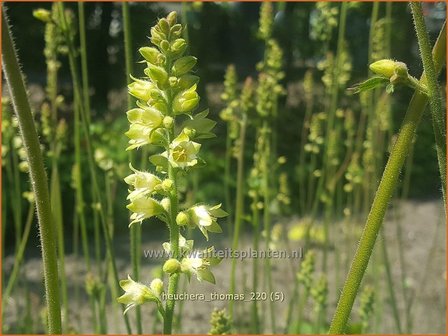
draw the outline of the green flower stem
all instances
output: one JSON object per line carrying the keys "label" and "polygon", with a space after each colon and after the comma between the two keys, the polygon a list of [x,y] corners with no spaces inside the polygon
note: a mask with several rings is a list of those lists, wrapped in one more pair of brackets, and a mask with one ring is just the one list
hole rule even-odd
{"label": "green flower stem", "polygon": [[[232,149],[232,140],[230,134],[231,133],[230,128],[230,122],[228,122],[227,125],[226,143],[225,164],[224,179],[225,199],[225,203],[226,209],[232,209],[231,202],[231,198],[230,179],[231,181],[230,173],[231,169]],[[229,240],[233,235],[234,229],[232,223],[232,219],[233,213],[229,213],[227,220],[229,232]]]}
{"label": "green flower stem", "polygon": [[[413,141],[416,130],[428,101],[428,97],[417,90],[413,96],[402,124],[401,129],[387,163],[362,234],[350,269],[345,282],[329,331],[330,334],[342,334],[345,330],[350,313],[367,266],[390,199],[398,182],[399,174]],[[433,56],[436,72],[439,73],[445,60],[446,54],[446,27],[445,24],[440,33],[433,50]],[[426,85],[426,75],[423,73],[420,82]]]}
{"label": "green flower stem", "polygon": [[[65,269],[64,223],[63,221],[62,206],[59,171],[57,162],[60,149],[60,145],[55,144],[55,148],[50,181],[50,197],[53,216],[53,220],[55,224],[57,235],[58,249],[57,247],[59,265],[62,307],[63,316],[68,317],[69,308],[68,307],[68,300],[67,285]],[[68,320],[66,317],[63,321],[63,331],[66,332],[68,325]]]}
{"label": "green flower stem", "polygon": [[446,143],[445,110],[442,106],[442,101],[434,62],[432,58],[429,37],[423,15],[421,3],[411,1],[410,4],[413,16],[415,28],[420,50],[421,57],[427,80],[427,86],[429,97],[429,103],[432,116],[433,127],[435,136],[437,154],[444,202],[446,199],[446,163]]}
{"label": "green flower stem", "polygon": [[[239,140],[239,149],[237,161],[237,191],[235,209],[235,224],[233,234],[232,250],[235,251],[238,249],[241,226],[244,213],[244,152],[246,133],[246,124],[247,118],[244,113],[240,123]],[[236,285],[236,269],[237,257],[232,259],[230,293],[235,295]],[[229,315],[232,320],[234,316],[234,302],[232,299],[229,303]]]}
{"label": "green flower stem", "polygon": [[[85,134],[89,170],[92,180],[92,187],[96,201],[98,201],[100,205],[100,214],[102,227],[107,251],[110,255],[110,263],[117,290],[119,287],[119,282],[118,271],[116,266],[112,240],[108,226],[106,222],[106,217],[104,213],[105,208],[102,200],[98,182],[94,163],[92,146],[90,137],[87,117],[86,117],[84,108],[79,102],[79,107],[81,114],[81,126]],[[61,1],[58,5],[58,8],[61,19],[62,29],[65,35],[65,38],[68,45],[68,51],[70,67],[73,83],[73,87],[75,92],[76,100],[80,102],[80,98],[82,95],[80,82],[79,81],[75,53],[75,48],[72,40],[68,34],[68,25],[65,18],[64,5]],[[128,317],[127,315],[122,315],[126,325],[127,332],[131,334],[131,329]],[[123,312],[126,307],[122,307]]]}
{"label": "green flower stem", "polygon": [[381,231],[380,229],[381,239],[380,243],[381,245],[384,263],[386,274],[387,285],[389,293],[390,299],[390,303],[392,310],[395,325],[399,334],[402,334],[402,329],[400,317],[397,305],[397,302],[393,282],[390,263],[388,254],[386,237],[383,228]]}
{"label": "green flower stem", "polygon": [[15,255],[15,260],[12,271],[7,283],[6,288],[2,294],[2,306],[6,308],[7,301],[11,294],[16,282],[22,263],[26,246],[33,221],[34,217],[34,213],[35,207],[34,203],[29,206],[27,219],[18,249]]}
{"label": "green flower stem", "polygon": [[[130,76],[133,71],[132,37],[131,32],[129,2],[123,2],[122,6],[123,28],[124,38],[125,62],[126,66],[126,76],[127,84],[130,84],[131,80]],[[131,231],[131,245],[130,243],[132,266],[133,278],[138,282],[140,278],[140,260],[141,238],[141,225],[132,225],[130,229]],[[137,306],[135,311],[137,334],[143,334],[141,315],[141,307]],[[132,109],[134,105],[134,100],[132,96],[128,94],[127,99],[128,110]],[[132,162],[132,151],[128,151],[130,162]],[[147,156],[144,152],[142,161],[147,162]]]}
{"label": "green flower stem", "polygon": [[[170,203],[169,223],[170,241],[172,252],[173,253],[172,258],[179,258],[179,239],[180,229],[176,222],[176,218],[178,211],[178,198],[176,169],[169,164],[168,171],[168,176],[173,182],[173,187],[169,195]],[[164,334],[171,334],[173,325],[173,317],[175,305],[175,300],[171,297],[176,294],[179,280],[179,273],[170,274],[169,280],[168,293],[169,297],[166,303],[164,321],[164,326],[163,330]],[[168,144],[169,142],[170,144],[174,137],[173,127],[169,132]]]}
{"label": "green flower stem", "polygon": [[90,117],[91,115],[90,110],[89,87],[89,82],[87,62],[87,52],[86,39],[85,16],[84,1],[78,1],[78,16],[79,26],[80,48],[81,69],[82,81],[83,101],[88,119],[90,124]]}
{"label": "green flower stem", "polygon": [[17,152],[14,150],[12,153],[12,164],[13,182],[14,188],[12,188],[14,191],[14,205],[13,210],[15,223],[16,239],[16,250],[20,243],[20,239],[22,227],[22,195],[20,175],[19,164],[19,160]]}
{"label": "green flower stem", "polygon": [[[264,201],[263,212],[263,216],[265,236],[265,248],[267,252],[269,250],[271,227],[270,198],[271,186],[270,169],[269,165],[271,162],[271,142],[272,138],[270,136],[271,129],[270,129],[268,120],[265,119],[263,123],[263,136],[265,136],[264,158],[263,177],[263,197]],[[268,291],[272,293],[272,287],[271,262],[270,258],[266,258],[264,265],[264,278],[266,282]],[[275,333],[276,328],[275,317],[276,312],[275,311],[274,302],[269,299],[269,308],[271,327],[272,333]]]}
{"label": "green flower stem", "polygon": [[19,124],[25,149],[27,154],[29,165],[31,181],[36,200],[36,206],[39,223],[40,237],[42,249],[42,257],[44,273],[44,278],[48,319],[48,332],[51,334],[59,334],[62,332],[61,327],[61,319],[59,293],[59,281],[56,248],[55,229],[53,225],[50,200],[46,174],[39,142],[24,83],[13,44],[10,29],[7,23],[8,21],[5,11],[3,9],[2,32],[2,41],[3,53],[2,57],[3,65],[3,69]]}
{"label": "green flower stem", "polygon": [[[259,249],[260,227],[260,214],[257,205],[259,201],[258,194],[257,192],[252,204],[253,223],[254,227],[253,243],[253,247],[256,252]],[[251,320],[252,324],[252,328],[251,332],[255,334],[261,334],[261,329],[258,308],[258,304],[257,300],[252,300],[252,318]],[[253,258],[253,275],[252,273],[253,281],[253,286],[252,290],[256,293],[258,290],[258,277],[259,267],[258,258]]]}

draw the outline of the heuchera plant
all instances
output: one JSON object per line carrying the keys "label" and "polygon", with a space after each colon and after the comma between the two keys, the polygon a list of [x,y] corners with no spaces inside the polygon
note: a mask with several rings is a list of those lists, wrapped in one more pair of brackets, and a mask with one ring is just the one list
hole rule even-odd
{"label": "heuchera plant", "polygon": [[180,275],[185,274],[189,279],[193,275],[200,281],[216,282],[210,267],[221,261],[213,255],[213,246],[204,251],[193,251],[193,240],[187,240],[181,234],[181,229],[198,227],[208,241],[208,234],[223,232],[216,220],[227,215],[220,205],[198,204],[186,209],[179,208],[178,176],[188,174],[190,170],[205,164],[199,156],[201,144],[197,141],[215,136],[211,131],[216,123],[207,118],[208,110],[193,114],[199,103],[197,88],[199,77],[191,73],[197,61],[196,57],[185,55],[187,43],[182,37],[183,26],[177,22],[177,13],[171,12],[166,18],[162,18],[151,30],[150,40],[154,46],[143,47],[139,51],[147,65],[144,71],[147,77],[142,79],[134,78],[129,87],[129,94],[137,98],[136,107],[127,112],[130,127],[126,134],[129,139],[129,150],[134,150],[144,146],[152,146],[159,149],[159,153],[148,157],[153,166],[153,172],[139,171],[131,166],[133,173],[124,179],[130,188],[127,208],[132,212],[130,225],[141,224],[146,218],[157,217],[168,225],[170,240],[161,245],[170,257],[163,266],[163,270],[169,277],[167,301],[163,302],[163,292],[165,287],[161,279],[154,279],[148,287],[129,278],[119,282],[125,293],[117,301],[127,305],[127,309],[150,301],[155,302],[164,320],[164,333],[171,333],[174,307],[175,303],[173,297],[177,290]]}

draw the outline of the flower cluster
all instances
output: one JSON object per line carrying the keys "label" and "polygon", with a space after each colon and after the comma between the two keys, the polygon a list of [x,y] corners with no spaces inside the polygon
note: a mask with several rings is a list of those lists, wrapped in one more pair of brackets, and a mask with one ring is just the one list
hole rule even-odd
{"label": "flower cluster", "polygon": [[338,8],[329,2],[316,2],[316,10],[312,14],[310,19],[311,29],[310,36],[315,40],[323,41],[324,42],[330,40],[332,35],[333,29],[337,26],[338,22],[338,18],[339,12]]}
{"label": "flower cluster", "polygon": [[215,308],[211,315],[211,318],[210,322],[211,326],[211,330],[209,332],[210,335],[226,335],[231,334],[231,325],[230,318],[227,314],[225,309],[219,310]]}
{"label": "flower cluster", "polygon": [[[170,232],[170,241],[163,244],[163,248],[170,256],[163,266],[163,271],[170,277],[181,273],[190,278],[192,274],[200,281],[216,282],[210,268],[218,263],[219,259],[209,256],[212,248],[201,252],[193,252],[193,240],[187,240],[180,234],[180,230],[186,228],[198,228],[208,240],[208,232],[219,233],[223,231],[216,220],[227,215],[220,205],[197,204],[187,209],[179,210],[178,174],[186,175],[191,169],[202,166],[204,162],[199,156],[201,145],[198,140],[213,137],[212,130],[216,123],[207,118],[208,110],[193,114],[199,103],[200,98],[197,92],[198,77],[191,72],[197,61],[196,57],[185,55],[187,43],[182,36],[183,26],[177,22],[177,13],[171,12],[166,18],[162,18],[151,30],[150,39],[153,45],[138,49],[146,65],[144,78],[132,78],[133,82],[128,86],[130,95],[136,98],[136,107],[128,111],[129,130],[125,133],[129,140],[128,150],[134,150],[144,146],[151,146],[160,151],[149,158],[154,167],[154,172],[140,171],[130,165],[132,173],[124,179],[129,187],[127,208],[131,211],[130,224],[141,223],[148,218],[157,217],[168,225]],[[162,315],[165,314],[160,295],[163,290],[163,282],[157,278],[147,287],[130,279],[120,282],[121,287],[127,292],[117,300],[127,305],[127,310],[132,307],[150,301],[156,302]],[[165,309],[167,315],[173,313]]]}

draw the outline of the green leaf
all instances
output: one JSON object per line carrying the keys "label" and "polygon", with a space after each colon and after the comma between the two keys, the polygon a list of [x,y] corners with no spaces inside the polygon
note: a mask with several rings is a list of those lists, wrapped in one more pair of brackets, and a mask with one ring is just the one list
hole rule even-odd
{"label": "green leaf", "polygon": [[356,94],[374,89],[382,86],[389,82],[390,81],[386,78],[384,77],[380,77],[376,76],[378,77],[372,77],[361,83],[359,83],[350,88],[347,89],[348,93],[352,94]]}
{"label": "green leaf", "polygon": [[149,157],[149,161],[154,165],[156,166],[160,166],[166,171],[168,168],[168,159],[164,156],[160,154],[156,154]]}
{"label": "green leaf", "polygon": [[219,207],[220,208],[216,208],[212,207],[214,208],[210,208],[210,213],[213,217],[220,218],[228,216],[229,214],[225,211]]}
{"label": "green leaf", "polygon": [[203,280],[211,283],[214,284],[216,283],[215,278],[213,274],[210,270],[206,269],[200,269],[202,270],[198,270],[197,276],[198,274],[198,280],[202,281]]}
{"label": "green leaf", "polygon": [[222,229],[219,224],[215,221],[213,221],[212,224],[206,227],[208,231],[215,233],[221,233],[223,232]]}
{"label": "green leaf", "polygon": [[195,130],[196,132],[194,138],[201,139],[210,138],[216,136],[210,131],[216,126],[216,122],[206,117],[209,113],[208,109],[207,109],[193,116],[189,119],[184,122],[181,127],[183,128],[187,127]]}

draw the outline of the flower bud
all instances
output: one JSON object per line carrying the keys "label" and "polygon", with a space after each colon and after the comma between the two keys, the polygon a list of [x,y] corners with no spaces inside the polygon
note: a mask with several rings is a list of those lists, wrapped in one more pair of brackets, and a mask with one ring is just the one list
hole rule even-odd
{"label": "flower bud", "polygon": [[173,181],[170,179],[165,179],[162,183],[162,189],[165,191],[170,191],[172,189],[173,185]]}
{"label": "flower bud", "polygon": [[173,127],[174,123],[174,119],[173,118],[169,116],[165,116],[163,120],[163,123],[164,127],[169,129]]}
{"label": "flower bud", "polygon": [[176,25],[172,26],[170,31],[172,36],[179,37],[181,36],[182,32],[182,25],[180,24],[174,24]]}
{"label": "flower bud", "polygon": [[185,40],[181,38],[174,40],[171,45],[171,52],[172,52],[174,56],[179,56],[183,54],[187,47],[187,44]]}
{"label": "flower bud", "polygon": [[285,164],[287,160],[285,156],[280,156],[278,159],[278,163],[281,165]]}
{"label": "flower bud", "polygon": [[396,66],[396,62],[392,60],[388,59],[384,59],[375,62],[371,64],[370,65],[369,67],[371,71],[379,75],[381,75],[388,78],[392,77],[394,75]]}
{"label": "flower bud", "polygon": [[183,128],[185,129],[183,130],[185,134],[186,135],[190,138],[194,137],[196,135],[196,131],[197,130],[193,129],[186,127],[187,128]]}
{"label": "flower bud", "polygon": [[28,161],[21,161],[19,164],[19,169],[21,172],[28,173],[29,171],[29,166]]}
{"label": "flower bud", "polygon": [[150,47],[143,47],[139,49],[140,54],[144,57],[146,61],[150,63],[155,65],[159,63],[159,57],[161,54],[156,48]]}
{"label": "flower bud", "polygon": [[170,25],[167,20],[168,19],[163,18],[159,20],[158,25],[163,33],[168,36],[170,32]]}
{"label": "flower bud", "polygon": [[168,75],[166,71],[161,67],[152,64],[148,64],[148,66],[145,70],[145,74],[153,81],[158,84],[159,87],[164,87],[168,80]]}
{"label": "flower bud", "polygon": [[169,82],[169,86],[173,88],[177,86],[179,82],[178,78],[174,76],[170,76],[168,80]]}
{"label": "flower bud", "polygon": [[165,198],[161,200],[160,203],[164,210],[168,212],[170,211],[170,207],[171,205],[170,200],[169,198]]}
{"label": "flower bud", "polygon": [[173,102],[173,110],[176,114],[187,113],[191,111],[198,105],[199,101],[199,96],[196,91],[196,85],[193,85],[192,87],[187,90],[185,90],[176,95]]}
{"label": "flower bud", "polygon": [[177,13],[174,11],[173,11],[168,14],[166,19],[168,23],[172,26],[174,26],[177,22]]}
{"label": "flower bud", "polygon": [[179,212],[177,216],[176,217],[176,222],[179,226],[183,226],[188,225],[189,221],[189,216],[184,212]]}
{"label": "flower bud", "polygon": [[40,8],[33,11],[33,16],[37,19],[41,21],[46,23],[51,22],[51,12],[45,9],[41,8]]}
{"label": "flower bud", "polygon": [[164,289],[162,280],[158,278],[155,278],[150,284],[150,288],[154,294],[155,295],[158,297],[160,297]]}
{"label": "flower bud", "polygon": [[197,61],[197,58],[193,56],[187,56],[180,58],[175,61],[175,62],[172,69],[174,73],[176,76],[180,76],[188,72],[193,68]]}
{"label": "flower bud", "polygon": [[128,90],[130,94],[138,99],[139,99],[146,102],[147,101],[151,98],[151,92],[150,92],[153,87],[153,84],[147,81],[141,80],[137,80],[139,81],[135,81],[128,85]]}
{"label": "flower bud", "polygon": [[34,203],[35,201],[35,196],[34,192],[30,191],[27,191],[22,193],[23,198],[24,198],[30,203]]}
{"label": "flower bud", "polygon": [[170,43],[166,40],[162,40],[160,43],[160,48],[164,53],[168,53],[170,50]]}
{"label": "flower bud", "polygon": [[172,274],[178,272],[180,269],[180,262],[176,259],[170,259],[166,261],[163,266],[163,270],[165,273]]}

